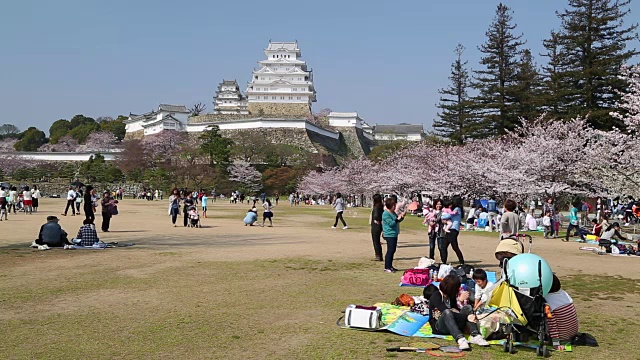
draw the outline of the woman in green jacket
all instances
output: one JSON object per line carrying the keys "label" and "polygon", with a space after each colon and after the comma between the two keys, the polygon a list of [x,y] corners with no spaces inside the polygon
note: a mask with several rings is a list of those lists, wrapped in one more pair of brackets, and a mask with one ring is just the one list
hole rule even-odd
{"label": "woman in green jacket", "polygon": [[400,231],[399,224],[404,218],[403,214],[399,217],[395,212],[396,202],[393,198],[387,198],[385,202],[385,210],[382,216],[382,220],[383,236],[387,243],[387,250],[385,258],[385,272],[392,273],[398,271],[392,265],[394,256],[397,246],[398,236]]}

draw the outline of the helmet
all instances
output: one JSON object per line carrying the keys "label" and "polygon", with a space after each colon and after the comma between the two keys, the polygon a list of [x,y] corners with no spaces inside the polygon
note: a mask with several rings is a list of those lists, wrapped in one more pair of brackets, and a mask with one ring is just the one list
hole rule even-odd
{"label": "helmet", "polygon": [[[517,255],[510,259],[507,264],[506,271],[510,285],[520,288],[535,288],[540,286],[540,277],[542,281],[543,296],[547,294],[551,288],[553,277],[552,270],[546,261],[538,255],[526,253]],[[541,278],[539,271],[539,265],[541,272]]]}

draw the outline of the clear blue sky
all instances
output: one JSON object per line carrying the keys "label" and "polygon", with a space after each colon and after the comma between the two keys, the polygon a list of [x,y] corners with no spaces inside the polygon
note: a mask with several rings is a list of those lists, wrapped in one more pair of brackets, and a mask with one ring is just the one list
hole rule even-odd
{"label": "clear blue sky", "polygon": [[[45,1],[21,0],[4,2],[0,14],[0,123],[12,123],[22,128],[36,126],[47,131],[53,121],[80,113],[93,117],[145,112],[154,109],[160,102],[188,105],[201,101],[212,111],[212,100],[217,84],[223,79],[237,79],[244,90],[257,61],[261,60],[268,41],[299,41],[303,57],[314,70],[318,99],[313,111],[328,107],[336,111],[358,111],[368,123],[423,123],[428,130],[437,111],[438,88],[446,86],[455,46],[460,41],[467,49],[466,56],[471,67],[477,67],[480,55],[476,47],[482,43],[499,1],[458,0],[452,1],[407,0],[401,1],[343,1],[328,0],[308,2],[282,1],[184,1],[150,0],[120,1],[73,0]],[[514,20],[535,55],[542,52],[542,39],[560,23],[554,12],[566,6],[565,0],[539,0],[535,1],[505,1],[514,11]],[[634,2],[627,23],[640,20],[640,6]],[[538,65],[544,59],[536,55]]]}

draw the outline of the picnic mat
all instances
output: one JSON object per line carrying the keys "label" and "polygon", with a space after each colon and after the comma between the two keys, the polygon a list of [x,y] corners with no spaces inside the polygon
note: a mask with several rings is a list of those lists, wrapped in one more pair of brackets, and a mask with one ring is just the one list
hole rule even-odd
{"label": "picnic mat", "polygon": [[381,320],[383,324],[387,324],[380,330],[386,330],[404,336],[410,336],[428,338],[438,338],[442,339],[453,340],[453,337],[449,335],[441,335],[433,334],[431,327],[428,321],[429,317],[417,313],[409,312],[410,307],[397,306],[387,303],[377,303],[373,305],[380,309],[382,314]]}
{"label": "picnic mat", "polygon": [[[492,282],[495,284],[497,281],[497,276],[496,272],[492,272],[488,271],[486,272],[487,276],[487,280]],[[403,283],[402,280],[402,276],[401,278],[401,282],[398,286],[405,287],[419,287],[424,288],[425,286],[409,284],[410,283]],[[434,284],[435,286],[439,286],[439,282],[435,281],[436,282],[432,282],[429,284]]]}

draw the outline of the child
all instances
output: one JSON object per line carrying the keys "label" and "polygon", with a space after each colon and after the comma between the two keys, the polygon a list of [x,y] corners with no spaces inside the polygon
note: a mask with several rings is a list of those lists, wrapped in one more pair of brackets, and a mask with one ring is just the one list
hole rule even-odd
{"label": "child", "polygon": [[561,215],[558,207],[555,207],[555,211],[553,216],[554,224],[554,229],[552,229],[556,238],[559,236],[560,224],[560,219]]}
{"label": "child", "polygon": [[443,213],[441,218],[443,225],[443,229],[445,233],[449,233],[452,225],[451,216],[456,214],[458,213],[448,207],[445,207],[442,211]]}
{"label": "child", "polygon": [[542,223],[544,227],[544,238],[547,239],[553,234],[553,230],[551,228],[551,211],[550,213],[549,211],[545,213],[545,215],[542,220]]}
{"label": "child", "polygon": [[481,307],[485,307],[491,298],[492,292],[494,284],[487,280],[487,276],[486,272],[482,269],[475,269],[472,277],[476,284],[475,289],[475,295],[474,297],[475,301],[473,309],[475,311]]}
{"label": "child", "polygon": [[206,194],[207,193],[203,193],[201,199],[201,204],[202,208],[203,218],[207,218],[207,208],[208,198]]}

